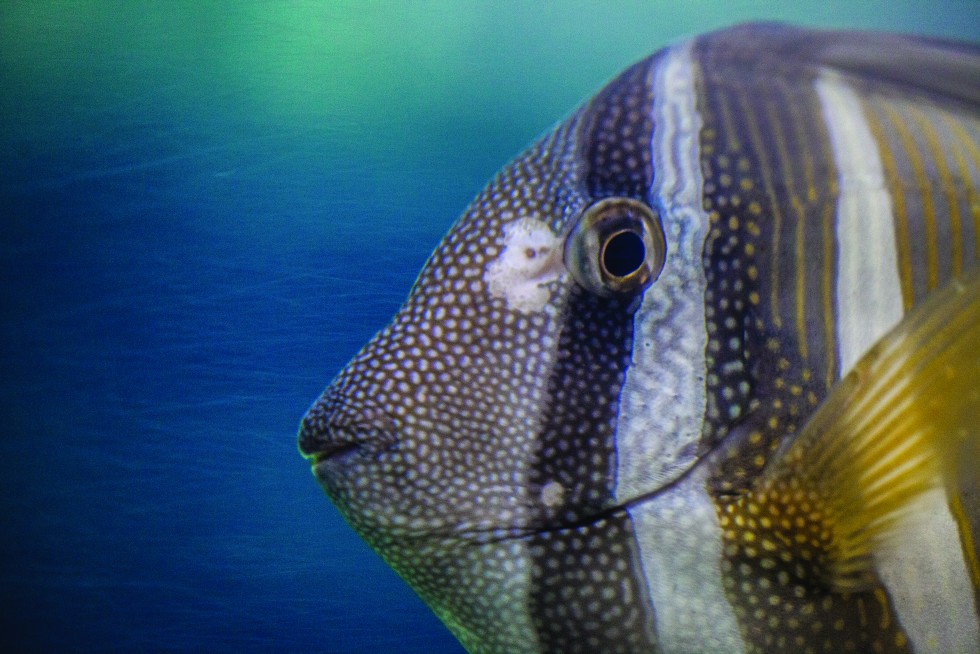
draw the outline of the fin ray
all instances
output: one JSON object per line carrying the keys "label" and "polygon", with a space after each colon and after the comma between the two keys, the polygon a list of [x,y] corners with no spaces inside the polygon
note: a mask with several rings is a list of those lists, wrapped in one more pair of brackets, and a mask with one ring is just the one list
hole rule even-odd
{"label": "fin ray", "polygon": [[901,537],[902,518],[933,488],[942,487],[955,496],[963,475],[980,465],[963,467],[963,457],[975,459],[980,451],[980,274],[956,281],[915,309],[857,363],[852,371],[835,386],[824,405],[798,435],[773,460],[755,493],[763,498],[786,494],[789,489],[798,489],[821,509],[817,514],[826,533],[822,580],[835,590],[850,591],[868,587],[873,555]]}

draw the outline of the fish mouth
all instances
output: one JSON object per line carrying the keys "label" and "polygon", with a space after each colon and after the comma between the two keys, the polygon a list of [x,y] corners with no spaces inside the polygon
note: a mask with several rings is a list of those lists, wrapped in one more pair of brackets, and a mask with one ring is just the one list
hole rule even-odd
{"label": "fish mouth", "polygon": [[340,460],[359,449],[361,444],[356,442],[339,442],[331,444],[325,444],[315,451],[305,451],[301,445],[300,450],[304,457],[308,459],[314,467],[324,462],[331,460]]}
{"label": "fish mouth", "polygon": [[342,429],[332,426],[322,429],[317,429],[304,425],[299,434],[298,447],[301,454],[315,467],[326,462],[339,462],[348,459],[354,455],[366,445],[370,438],[361,436],[355,431],[348,429]]}
{"label": "fish mouth", "polygon": [[382,411],[361,409],[354,417],[342,414],[331,415],[312,409],[302,422],[298,437],[298,450],[315,468],[323,464],[343,463],[359,456],[380,455],[397,444],[397,425],[393,419]]}

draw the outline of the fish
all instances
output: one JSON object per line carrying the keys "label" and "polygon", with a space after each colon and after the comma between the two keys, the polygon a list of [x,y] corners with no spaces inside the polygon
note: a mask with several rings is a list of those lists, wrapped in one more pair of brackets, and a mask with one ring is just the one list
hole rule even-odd
{"label": "fish", "polygon": [[734,26],[674,43],[630,67],[500,171],[475,198],[428,259],[401,309],[332,381],[301,419],[297,446],[340,514],[421,597],[470,653],[980,652],[980,280],[980,46],[917,36],[809,29],[763,23]]}

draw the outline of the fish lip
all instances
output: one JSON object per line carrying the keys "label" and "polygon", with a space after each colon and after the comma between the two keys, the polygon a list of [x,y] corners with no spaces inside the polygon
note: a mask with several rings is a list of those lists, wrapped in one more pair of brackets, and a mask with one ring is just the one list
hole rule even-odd
{"label": "fish lip", "polygon": [[332,460],[342,460],[361,448],[361,443],[355,442],[336,442],[325,444],[318,449],[310,452],[303,451],[303,454],[311,463],[315,467],[322,463]]}
{"label": "fish lip", "polygon": [[359,434],[357,430],[353,430],[346,426],[328,425],[324,430],[314,430],[305,428],[301,430],[298,446],[301,454],[315,467],[326,462],[337,462],[349,458],[355,454],[371,440],[367,434]]}
{"label": "fish lip", "polygon": [[304,419],[299,435],[298,449],[314,468],[323,464],[333,464],[345,462],[355,457],[370,455],[378,456],[396,446],[398,429],[397,424],[393,418],[383,411],[362,409],[355,417],[342,414],[332,416],[326,420],[324,424],[314,419]]}

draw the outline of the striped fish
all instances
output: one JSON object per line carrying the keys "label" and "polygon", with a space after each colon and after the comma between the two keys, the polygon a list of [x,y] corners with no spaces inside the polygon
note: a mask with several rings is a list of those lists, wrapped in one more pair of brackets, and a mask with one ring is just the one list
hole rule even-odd
{"label": "striped fish", "polygon": [[969,654],[979,652],[980,421],[980,48],[938,40],[870,33],[822,32],[764,24],[735,27],[676,44],[630,67],[563,123],[504,168],[475,199],[427,262],[402,309],[338,376],[302,420],[298,444],[322,486],[347,520],[420,595],[471,653],[720,652],[933,652]]}

